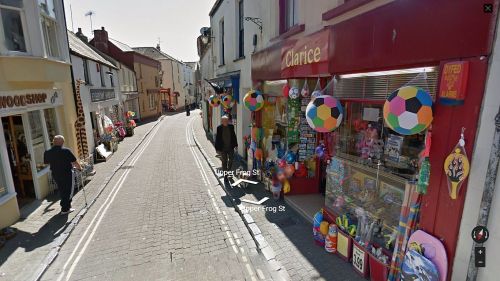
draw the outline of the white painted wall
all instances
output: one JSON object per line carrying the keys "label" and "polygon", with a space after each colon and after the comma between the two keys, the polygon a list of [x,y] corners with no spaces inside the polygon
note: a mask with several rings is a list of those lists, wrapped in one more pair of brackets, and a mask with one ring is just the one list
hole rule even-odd
{"label": "white painted wall", "polygon": [[47,52],[45,50],[43,35],[41,31],[41,10],[38,3],[38,0],[23,0],[23,14],[21,15],[24,27],[24,34],[27,52],[25,53],[17,54],[14,52],[9,52],[4,46],[4,30],[2,22],[0,20],[0,55],[29,55],[37,57],[42,57],[54,60],[69,62],[69,51],[66,34],[66,25],[64,16],[63,1],[61,0],[54,0],[55,12],[56,12],[57,34],[57,42],[59,53],[59,57],[55,58],[51,58],[47,56]]}
{"label": "white painted wall", "polygon": [[[482,194],[486,176],[486,172],[490,155],[495,127],[495,118],[500,106],[500,96],[499,92],[500,86],[500,46],[500,37],[498,33],[498,29],[499,23],[497,23],[497,32],[492,55],[490,58],[490,66],[482,108],[475,146],[472,158],[472,164],[468,182],[468,186],[462,219],[457,250],[453,267],[453,271],[452,280],[465,280],[472,247],[471,231],[476,225],[479,213]],[[490,239],[483,245],[487,248],[486,255],[486,268],[479,268],[478,281],[500,280],[500,267],[498,266],[500,259],[500,175],[497,175],[496,188],[493,200],[493,204],[490,214],[488,228],[490,231]]]}
{"label": "white painted wall", "polygon": [[[98,62],[88,60],[88,65],[90,80],[90,84],[86,85],[82,84],[80,86],[80,93],[85,115],[86,131],[89,150],[93,151],[95,147],[92,125],[92,122],[90,112],[95,112],[99,111],[103,114],[109,114],[112,110],[112,106],[119,104],[121,94],[120,89],[119,75],[117,69],[109,67],[105,65],[101,65],[101,71],[105,72],[110,71],[113,73],[114,81],[114,87],[111,86],[111,76],[105,73],[104,78],[106,87],[101,87],[100,73],[96,71]],[[113,89],[115,92],[115,98],[107,101],[99,102],[91,102],[90,89]],[[84,80],[84,67],[83,65],[84,61],[82,57],[71,54],[72,68],[75,81]]]}

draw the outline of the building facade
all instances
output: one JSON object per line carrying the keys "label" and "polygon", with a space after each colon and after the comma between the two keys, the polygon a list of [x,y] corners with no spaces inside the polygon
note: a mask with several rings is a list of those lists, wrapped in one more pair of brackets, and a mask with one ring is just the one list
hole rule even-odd
{"label": "building facade", "polygon": [[0,6],[0,69],[0,117],[1,121],[0,136],[0,228],[10,225],[19,218],[19,208],[35,199],[43,199],[51,190],[49,183],[49,167],[43,163],[43,152],[51,146],[51,140],[55,134],[64,134],[66,138],[66,145],[72,149],[76,148],[75,131],[73,124],[76,118],[71,82],[70,60],[64,15],[63,1],[55,0],[34,1],[1,1]]}
{"label": "building facade", "polygon": [[[108,118],[115,123],[121,119],[120,106],[121,95],[118,68],[111,62],[106,59],[93,47],[86,42],[86,38],[79,32],[78,35],[68,31],[68,38],[70,49],[74,83],[76,91],[75,95],[80,95],[77,99],[81,101],[81,105],[77,103],[77,107],[81,106],[84,114],[85,124],[79,124],[85,128],[86,136],[79,136],[86,139],[78,141],[83,145],[87,145],[85,150],[95,155],[95,148],[106,141],[102,141],[111,133],[107,132],[103,121]],[[91,155],[84,155],[85,158]]]}
{"label": "building facade", "polygon": [[137,115],[139,119],[145,119],[158,117],[161,113],[160,91],[162,78],[161,67],[161,63],[158,61],[134,51],[131,47],[123,43],[108,37],[108,32],[103,28],[94,31],[94,37],[89,43],[98,49],[98,50],[124,64],[129,68],[134,70],[136,77],[136,82],[138,93],[138,97],[139,111]]}

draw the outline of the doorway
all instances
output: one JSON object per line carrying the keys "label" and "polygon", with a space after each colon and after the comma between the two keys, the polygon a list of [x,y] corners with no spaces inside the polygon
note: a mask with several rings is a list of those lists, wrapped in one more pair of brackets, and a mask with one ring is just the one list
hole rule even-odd
{"label": "doorway", "polygon": [[30,155],[26,138],[22,116],[20,115],[14,115],[1,118],[7,149],[10,167],[15,188],[17,195],[17,200],[20,208],[36,199],[36,195],[31,165],[31,155]]}

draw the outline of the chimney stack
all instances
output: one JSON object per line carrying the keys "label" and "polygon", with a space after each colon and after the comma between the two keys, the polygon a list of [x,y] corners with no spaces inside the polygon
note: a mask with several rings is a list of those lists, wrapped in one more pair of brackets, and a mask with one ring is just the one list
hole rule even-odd
{"label": "chimney stack", "polygon": [[156,47],[157,50],[160,51],[161,51],[161,48],[159,42]]}
{"label": "chimney stack", "polygon": [[81,28],[78,28],[78,32],[75,35],[81,40],[86,43],[88,43],[88,39],[83,33]]}
{"label": "chimney stack", "polygon": [[108,44],[109,40],[108,33],[103,26],[100,30],[94,30],[94,34],[93,45],[99,50],[106,54],[109,54],[109,49]]}

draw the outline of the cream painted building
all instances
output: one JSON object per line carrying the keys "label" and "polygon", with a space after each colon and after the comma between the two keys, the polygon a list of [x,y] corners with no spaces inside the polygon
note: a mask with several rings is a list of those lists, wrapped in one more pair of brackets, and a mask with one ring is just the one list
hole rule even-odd
{"label": "cream painted building", "polygon": [[0,126],[0,229],[13,223],[19,218],[19,208],[34,200],[43,198],[50,192],[49,181],[49,167],[43,163],[43,152],[51,146],[51,138],[56,134],[64,134],[67,140],[66,145],[72,149],[76,148],[75,133],[73,125],[76,118],[71,78],[70,63],[62,0],[25,0],[23,1],[0,1],[0,117],[2,126]]}

